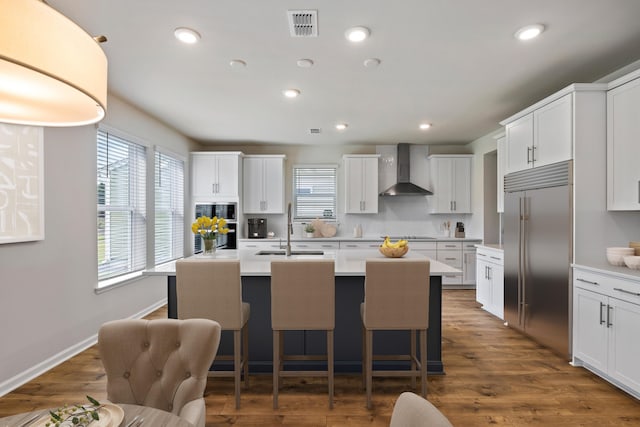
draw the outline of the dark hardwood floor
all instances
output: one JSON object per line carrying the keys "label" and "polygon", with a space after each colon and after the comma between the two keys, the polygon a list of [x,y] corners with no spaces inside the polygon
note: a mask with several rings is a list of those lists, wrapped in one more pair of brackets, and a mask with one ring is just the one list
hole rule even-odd
{"label": "dark hardwood floor", "polygon": [[[549,351],[503,325],[501,321],[480,309],[474,300],[474,291],[445,291],[443,305],[443,359],[447,373],[443,376],[430,376],[428,398],[457,426],[481,426],[488,425],[521,426],[640,426],[640,402],[583,369],[573,367]],[[243,390],[241,410],[234,409],[233,379],[210,379],[206,392],[207,427],[228,425],[249,426],[387,426],[395,400],[400,393],[411,388],[408,379],[374,379],[373,410],[366,410],[360,375],[336,375],[335,408],[329,411],[327,401],[326,382],[319,378],[307,379],[285,378],[280,396],[280,410],[272,410],[271,375],[252,375],[250,389]],[[37,409],[84,401],[87,394],[99,399],[106,399],[106,378],[95,346],[0,399],[0,417]],[[166,309],[159,309],[148,318],[166,317]]]}

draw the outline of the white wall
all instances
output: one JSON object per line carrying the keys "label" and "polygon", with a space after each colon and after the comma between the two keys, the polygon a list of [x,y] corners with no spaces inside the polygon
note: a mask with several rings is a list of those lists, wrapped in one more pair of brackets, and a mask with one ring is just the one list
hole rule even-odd
{"label": "white wall", "polygon": [[[154,309],[166,299],[166,280],[159,278],[148,278],[99,294],[94,292],[97,282],[96,181],[96,126],[86,126],[74,128],[46,128],[44,134],[45,228],[45,240],[41,241],[0,245],[0,396],[93,343],[100,325],[106,321],[119,318],[140,316]],[[117,98],[110,96],[106,124],[154,144],[158,144],[186,157],[193,143],[176,132]]]}

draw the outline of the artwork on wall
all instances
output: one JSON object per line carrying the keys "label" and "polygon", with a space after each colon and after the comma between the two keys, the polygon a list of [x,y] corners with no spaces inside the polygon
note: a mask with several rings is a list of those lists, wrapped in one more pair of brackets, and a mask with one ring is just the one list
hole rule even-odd
{"label": "artwork on wall", "polygon": [[37,127],[13,125],[0,123],[0,244],[39,240],[44,240],[44,224],[43,127]]}

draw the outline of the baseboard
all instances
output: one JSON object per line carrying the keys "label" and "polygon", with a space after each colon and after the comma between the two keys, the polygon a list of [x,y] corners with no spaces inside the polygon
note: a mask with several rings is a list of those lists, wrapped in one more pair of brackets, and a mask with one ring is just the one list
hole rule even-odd
{"label": "baseboard", "polygon": [[[56,354],[36,365],[28,369],[1,383],[0,384],[0,397],[4,396],[19,387],[34,379],[60,364],[66,361],[89,348],[97,343],[97,333],[79,342]],[[165,298],[136,313],[128,317],[134,319],[141,318],[147,315],[161,307],[167,303],[167,299]]]}

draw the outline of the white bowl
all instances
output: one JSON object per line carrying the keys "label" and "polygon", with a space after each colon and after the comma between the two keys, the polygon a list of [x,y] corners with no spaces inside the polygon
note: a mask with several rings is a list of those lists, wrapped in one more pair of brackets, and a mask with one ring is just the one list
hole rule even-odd
{"label": "white bowl", "polygon": [[625,256],[624,258],[624,262],[628,268],[640,270],[640,256]]}
{"label": "white bowl", "polygon": [[625,266],[624,258],[629,255],[611,254],[607,253],[607,259],[610,264],[616,266]]}

